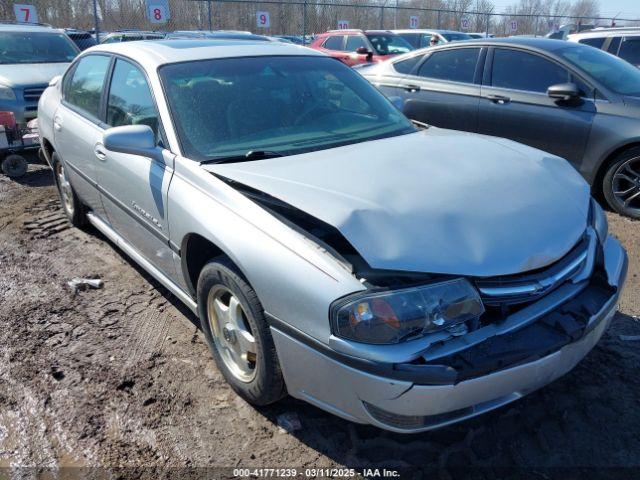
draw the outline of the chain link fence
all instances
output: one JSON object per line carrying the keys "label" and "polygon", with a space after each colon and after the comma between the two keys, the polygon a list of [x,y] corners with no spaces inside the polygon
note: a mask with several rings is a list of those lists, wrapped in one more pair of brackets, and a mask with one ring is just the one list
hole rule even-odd
{"label": "chain link fence", "polygon": [[[244,30],[271,35],[310,35],[341,27],[369,29],[435,28],[489,33],[497,36],[520,35],[544,35],[564,24],[606,26],[618,24],[640,26],[640,20],[603,17],[577,17],[536,14],[501,14],[490,11],[469,11],[431,7],[437,0],[426,0],[418,6],[411,6],[383,3],[374,3],[355,0],[344,2],[325,0],[270,0],[259,2],[240,0],[18,0],[20,4],[29,3],[36,8],[39,22],[56,26],[89,30],[98,25],[101,32],[106,32],[129,29],[170,31],[179,30]],[[14,1],[4,0],[0,2],[0,21],[15,21]],[[153,20],[154,8],[162,23]]]}

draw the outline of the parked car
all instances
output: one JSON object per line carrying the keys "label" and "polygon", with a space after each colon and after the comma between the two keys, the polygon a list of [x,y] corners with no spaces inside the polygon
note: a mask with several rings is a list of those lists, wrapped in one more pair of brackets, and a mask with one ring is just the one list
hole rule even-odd
{"label": "parked car", "polygon": [[424,49],[359,71],[389,96],[400,97],[404,102],[404,112],[411,118],[436,126],[508,138],[566,158],[577,168],[592,186],[596,195],[603,194],[608,204],[619,213],[640,219],[640,75],[640,71],[620,59],[584,45],[549,39],[485,39]]}
{"label": "parked car", "polygon": [[495,35],[490,33],[480,32],[470,32],[466,34],[473,39],[492,38],[496,37],[495,36]]}
{"label": "parked car", "polygon": [[200,30],[196,31],[177,31],[167,34],[166,39],[168,40],[185,39],[196,39],[241,40],[264,41],[277,41],[275,38],[259,35],[252,34],[251,32],[235,31],[209,31]]}
{"label": "parked car", "polygon": [[156,40],[165,38],[166,34],[162,32],[140,31],[120,31],[118,32],[112,32],[105,35],[100,35],[100,44],[105,44],[125,42],[145,40]]}
{"label": "parked car", "polygon": [[0,112],[11,112],[13,120],[18,127],[25,126],[27,122],[37,116],[37,107],[40,96],[52,78],[62,73],[80,51],[62,30],[46,26],[19,24],[0,24]]}
{"label": "parked car", "polygon": [[379,62],[396,55],[411,51],[413,47],[402,38],[392,32],[381,30],[335,30],[316,35],[309,47],[323,52],[335,58],[350,66],[366,63]]}
{"label": "parked car", "polygon": [[554,30],[548,33],[545,37],[550,39],[563,40],[567,39],[568,35],[594,29],[597,25],[585,23],[571,23],[569,24],[562,25],[556,30]]}
{"label": "parked car", "polygon": [[67,35],[76,45],[81,51],[96,45],[97,41],[91,33],[86,31],[76,29],[66,28],[64,30]]}
{"label": "parked car", "polygon": [[399,432],[421,431],[458,421],[504,405],[568,372],[597,343],[613,317],[627,270],[626,255],[618,240],[608,235],[606,215],[590,195],[588,185],[565,160],[514,142],[436,128],[418,129],[354,70],[322,53],[279,42],[160,41],[141,44],[99,46],[82,54],[62,78],[47,89],[40,102],[40,130],[44,152],[54,172],[64,210],[74,226],[90,222],[200,316],[203,333],[220,370],[234,390],[254,405],[269,404],[288,393],[344,418]]}
{"label": "parked car", "polygon": [[299,45],[303,45],[304,41],[303,36],[295,35],[281,35],[273,37],[276,38],[280,39]]}
{"label": "parked car", "polygon": [[640,67],[640,28],[637,27],[633,28],[614,28],[604,29],[600,28],[580,33],[573,34],[568,36],[567,40],[591,46],[606,51],[627,61],[636,67]]}
{"label": "parked car", "polygon": [[462,32],[450,30],[418,29],[408,29],[404,30],[393,30],[393,32],[399,35],[410,44],[415,49],[430,47],[430,41],[433,36],[437,37],[438,41],[438,45],[458,41],[471,40],[472,38],[469,34]]}

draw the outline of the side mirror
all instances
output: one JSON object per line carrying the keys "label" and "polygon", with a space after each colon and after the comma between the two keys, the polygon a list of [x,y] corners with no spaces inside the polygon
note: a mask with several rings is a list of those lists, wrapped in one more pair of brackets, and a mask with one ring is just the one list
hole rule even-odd
{"label": "side mirror", "polygon": [[103,145],[107,150],[115,152],[148,157],[161,162],[164,162],[161,148],[157,146],[155,135],[150,127],[146,125],[127,125],[108,129],[103,135]]}
{"label": "side mirror", "polygon": [[562,101],[566,102],[575,100],[580,98],[581,93],[578,87],[575,83],[564,83],[550,86],[547,91],[547,95],[551,98]]}
{"label": "side mirror", "polygon": [[364,55],[369,53],[369,51],[366,47],[362,46],[356,49],[356,53]]}

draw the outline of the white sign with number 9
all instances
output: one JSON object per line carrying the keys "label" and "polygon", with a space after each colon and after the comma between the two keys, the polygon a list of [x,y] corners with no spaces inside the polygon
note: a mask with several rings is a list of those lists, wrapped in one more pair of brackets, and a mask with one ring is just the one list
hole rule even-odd
{"label": "white sign with number 9", "polygon": [[34,5],[20,4],[14,4],[13,7],[17,22],[22,23],[38,23],[38,18],[36,8]]}
{"label": "white sign with number 9", "polygon": [[256,14],[257,27],[260,28],[270,28],[270,17],[269,12],[265,11],[257,11]]}

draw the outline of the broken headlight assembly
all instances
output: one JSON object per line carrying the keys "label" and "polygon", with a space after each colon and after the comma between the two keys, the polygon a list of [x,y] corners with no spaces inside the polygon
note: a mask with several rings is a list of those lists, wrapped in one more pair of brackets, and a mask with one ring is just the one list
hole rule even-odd
{"label": "broken headlight assembly", "polygon": [[598,237],[598,241],[603,245],[608,235],[608,221],[605,212],[595,199],[591,199],[590,218],[590,222]]}
{"label": "broken headlight assembly", "polygon": [[466,279],[456,279],[450,281],[402,289],[360,293],[334,302],[331,309],[331,315],[335,334],[340,337],[358,342],[373,344],[395,344],[441,330],[450,329],[465,322],[478,318],[485,311],[477,290]]}

